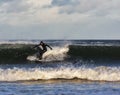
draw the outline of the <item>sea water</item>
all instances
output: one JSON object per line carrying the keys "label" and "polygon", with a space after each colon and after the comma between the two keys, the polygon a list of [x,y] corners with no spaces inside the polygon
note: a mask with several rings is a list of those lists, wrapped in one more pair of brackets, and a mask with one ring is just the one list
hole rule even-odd
{"label": "sea water", "polygon": [[[23,41],[17,40],[12,41],[1,41],[0,48],[0,95],[104,95],[120,95],[120,62],[119,57],[120,41],[110,41],[94,40],[78,41],[80,40],[74,41],[63,41],[61,40],[43,41],[49,44],[53,47],[53,50],[48,52],[43,56],[44,60],[43,62],[36,62],[33,60],[27,60],[27,57],[32,56],[34,56],[37,51],[32,49],[32,48],[35,44],[39,43],[39,40],[34,40],[30,41],[22,40]],[[45,61],[48,60],[50,61]]]}

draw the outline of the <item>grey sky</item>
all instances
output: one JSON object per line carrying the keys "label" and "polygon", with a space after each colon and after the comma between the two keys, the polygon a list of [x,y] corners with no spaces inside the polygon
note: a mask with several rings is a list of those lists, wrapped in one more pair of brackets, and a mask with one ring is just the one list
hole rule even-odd
{"label": "grey sky", "polygon": [[119,12],[120,6],[120,0],[0,0],[0,39],[119,39],[120,37],[120,10]]}

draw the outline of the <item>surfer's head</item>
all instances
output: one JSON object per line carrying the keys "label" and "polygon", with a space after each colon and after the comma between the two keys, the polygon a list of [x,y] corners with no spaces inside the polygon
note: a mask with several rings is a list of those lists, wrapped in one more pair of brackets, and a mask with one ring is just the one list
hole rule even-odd
{"label": "surfer's head", "polygon": [[43,42],[43,41],[41,41],[40,43],[42,46]]}

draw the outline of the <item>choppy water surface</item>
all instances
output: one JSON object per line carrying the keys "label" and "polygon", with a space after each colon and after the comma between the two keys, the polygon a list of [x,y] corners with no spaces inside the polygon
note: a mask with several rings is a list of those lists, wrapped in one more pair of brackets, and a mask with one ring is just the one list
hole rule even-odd
{"label": "choppy water surface", "polygon": [[59,81],[54,80],[49,81],[51,80],[47,81],[25,82],[9,83],[0,83],[0,95],[104,95],[102,94],[107,95],[119,95],[120,91],[120,84],[118,83],[108,83],[100,82],[102,83],[98,82],[88,82],[77,80],[72,81],[68,80],[63,80]]}
{"label": "choppy water surface", "polygon": [[120,41],[97,41],[99,40],[93,41],[56,41],[58,40],[52,41],[45,41],[53,47],[53,49],[51,52],[50,50],[44,54],[43,58],[43,62],[36,62],[35,59],[37,50],[34,50],[32,47],[40,41],[26,41],[22,40],[24,41],[1,41],[0,44],[0,95],[104,95],[120,95],[120,45]]}

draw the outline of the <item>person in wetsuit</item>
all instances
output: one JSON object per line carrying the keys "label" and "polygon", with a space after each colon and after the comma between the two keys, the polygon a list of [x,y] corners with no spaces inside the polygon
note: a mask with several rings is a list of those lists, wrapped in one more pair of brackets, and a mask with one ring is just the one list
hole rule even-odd
{"label": "person in wetsuit", "polygon": [[47,51],[47,47],[49,47],[52,51],[52,48],[47,44],[42,41],[39,43],[39,44],[34,47],[35,48],[37,48],[39,54],[37,54],[37,57],[40,59],[42,59],[43,54]]}

